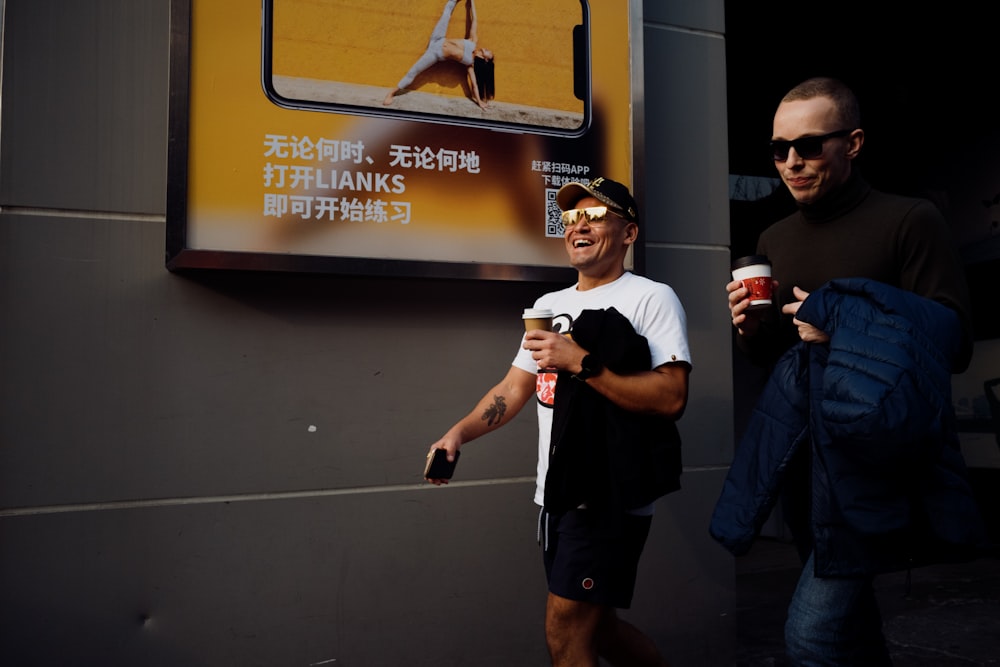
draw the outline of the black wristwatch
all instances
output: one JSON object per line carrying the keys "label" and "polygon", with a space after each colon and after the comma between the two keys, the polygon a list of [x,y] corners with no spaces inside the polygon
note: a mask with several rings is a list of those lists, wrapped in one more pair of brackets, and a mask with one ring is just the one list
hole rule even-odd
{"label": "black wristwatch", "polygon": [[584,381],[600,373],[603,368],[603,364],[592,354],[586,354],[581,362],[581,371],[572,376],[577,380]]}

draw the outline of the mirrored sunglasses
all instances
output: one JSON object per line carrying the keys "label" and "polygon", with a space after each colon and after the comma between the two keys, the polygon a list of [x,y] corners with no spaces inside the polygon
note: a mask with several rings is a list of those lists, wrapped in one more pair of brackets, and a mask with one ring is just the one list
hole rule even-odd
{"label": "mirrored sunglasses", "polygon": [[803,159],[815,159],[821,157],[824,151],[824,142],[831,138],[848,136],[854,130],[843,129],[826,134],[799,138],[794,140],[771,140],[770,145],[773,160],[783,162],[787,160],[791,148],[795,149],[797,155]]}
{"label": "mirrored sunglasses", "polygon": [[579,209],[571,209],[562,212],[561,217],[563,226],[568,229],[582,221],[584,221],[593,226],[599,226],[606,223],[608,213],[621,217],[613,210],[606,206],[598,206]]}

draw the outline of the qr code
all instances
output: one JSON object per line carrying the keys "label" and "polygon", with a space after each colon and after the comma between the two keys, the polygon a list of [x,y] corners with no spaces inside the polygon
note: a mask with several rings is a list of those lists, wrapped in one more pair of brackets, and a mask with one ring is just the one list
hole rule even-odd
{"label": "qr code", "polygon": [[561,221],[561,210],[558,205],[556,198],[558,190],[557,188],[545,188],[546,205],[545,228],[545,237],[563,238],[564,234],[564,228]]}

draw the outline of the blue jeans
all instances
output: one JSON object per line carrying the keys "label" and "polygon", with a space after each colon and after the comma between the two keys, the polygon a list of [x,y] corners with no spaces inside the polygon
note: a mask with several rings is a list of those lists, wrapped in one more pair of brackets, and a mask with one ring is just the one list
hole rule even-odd
{"label": "blue jeans", "polygon": [[879,667],[892,665],[882,632],[882,621],[874,591],[872,577],[817,578],[814,574],[814,558],[811,554],[805,565],[789,607],[785,630],[786,651],[791,665],[798,667]]}

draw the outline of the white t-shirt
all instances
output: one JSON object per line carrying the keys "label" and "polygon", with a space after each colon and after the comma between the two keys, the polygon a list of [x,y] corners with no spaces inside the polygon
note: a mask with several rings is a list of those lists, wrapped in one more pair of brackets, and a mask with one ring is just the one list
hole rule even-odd
{"label": "white t-shirt", "polygon": [[[629,320],[637,332],[648,340],[653,369],[665,363],[680,362],[691,363],[687,337],[686,314],[675,292],[667,285],[627,272],[615,281],[589,290],[579,291],[576,285],[543,295],[534,304],[534,308],[550,308],[554,313],[553,330],[562,333],[571,333],[574,321],[583,310],[595,310],[613,307]],[[544,484],[547,471],[555,388],[557,375],[553,372],[540,372],[530,352],[522,347],[512,362],[514,366],[537,375],[536,392],[539,430],[538,441],[538,457],[535,502],[541,506],[544,501]]]}

